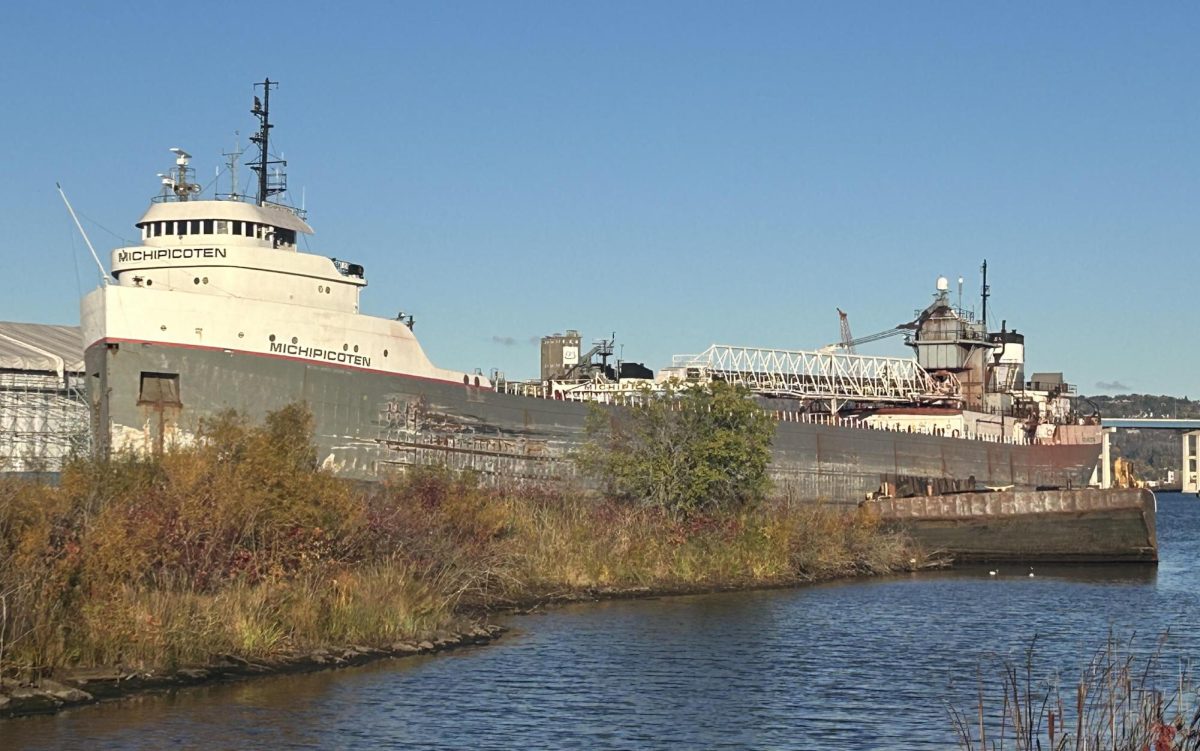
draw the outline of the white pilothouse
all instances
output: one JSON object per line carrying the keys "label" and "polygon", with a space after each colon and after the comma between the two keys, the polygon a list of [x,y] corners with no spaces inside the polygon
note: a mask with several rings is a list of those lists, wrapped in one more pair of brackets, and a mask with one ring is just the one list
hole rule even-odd
{"label": "white pilothouse", "polygon": [[[106,284],[85,297],[80,308],[85,349],[144,345],[199,349],[227,354],[306,361],[336,367],[482,387],[491,385],[486,377],[434,367],[412,332],[412,318],[386,319],[361,314],[359,295],[367,283],[361,265],[300,251],[297,241],[313,232],[301,211],[270,200],[283,189],[269,179],[268,142],[270,126],[267,108],[255,97],[254,113],[262,125],[254,140],[260,147],[259,159],[250,166],[259,174],[257,197],[233,194],[207,199],[200,197],[187,152],[174,147],[175,166],[170,175],[160,175],[163,189],[137,223],[142,244],[112,250],[111,272],[116,284]],[[111,447],[142,449],[155,431],[145,425],[112,425]],[[179,400],[178,374],[162,374],[175,376],[174,383],[159,384],[147,395],[145,383],[140,384],[139,405],[158,395]],[[274,82],[262,83],[266,103]]]}

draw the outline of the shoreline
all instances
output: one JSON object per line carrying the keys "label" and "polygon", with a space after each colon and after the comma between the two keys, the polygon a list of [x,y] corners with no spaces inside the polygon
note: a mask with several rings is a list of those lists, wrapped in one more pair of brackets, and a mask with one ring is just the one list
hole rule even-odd
{"label": "shoreline", "polygon": [[593,495],[578,485],[484,485],[476,475],[431,466],[367,488],[340,480],[316,466],[309,412],[299,404],[270,414],[260,427],[232,413],[209,426],[204,441],[157,456],[82,459],[68,466],[58,486],[0,480],[0,598],[7,598],[0,622],[0,718],[36,714],[153,691],[268,675],[315,671],[490,642],[504,631],[488,624],[493,618],[576,602],[778,588],[916,570],[930,560],[904,534],[882,530],[876,515],[854,509],[757,493],[677,509],[670,498],[648,503]]}
{"label": "shoreline", "polygon": [[[440,633],[429,639],[407,639],[384,646],[350,645],[305,650],[268,659],[250,660],[231,654],[218,655],[218,660],[202,665],[193,665],[167,671],[125,669],[120,666],[72,669],[50,678],[22,681],[0,678],[0,722],[28,717],[52,715],[62,711],[102,703],[115,703],[143,696],[167,693],[177,690],[271,677],[281,677],[363,666],[383,660],[441,654],[458,649],[491,645],[511,630],[506,626],[477,622],[462,631]],[[589,603],[739,592],[798,589],[807,585],[875,579],[884,576],[949,567],[945,561],[935,560],[894,572],[844,574],[822,577],[801,577],[787,581],[725,584],[702,586],[693,585],[590,588],[572,592],[548,593],[497,606],[491,603],[463,608],[471,617],[533,615],[553,608]]]}
{"label": "shoreline", "polygon": [[486,645],[500,638],[509,629],[494,624],[474,626],[462,632],[446,632],[425,640],[403,640],[384,647],[356,645],[308,650],[264,660],[253,661],[231,654],[220,655],[219,660],[205,665],[184,667],[171,671],[128,670],[119,667],[105,668],[88,668],[66,671],[60,676],[29,681],[0,680],[0,721],[40,715],[50,715],[68,709],[101,703],[117,702],[139,696],[168,692],[179,689],[236,682],[256,678],[302,674],[360,666],[381,660],[442,653],[466,647]]}

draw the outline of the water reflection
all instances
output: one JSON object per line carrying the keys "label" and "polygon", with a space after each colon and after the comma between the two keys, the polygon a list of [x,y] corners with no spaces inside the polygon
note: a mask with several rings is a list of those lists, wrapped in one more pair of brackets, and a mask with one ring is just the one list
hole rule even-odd
{"label": "water reflection", "polygon": [[1146,634],[1142,647],[1154,648],[1153,635],[1172,629],[1167,654],[1200,655],[1200,630],[1194,617],[1200,603],[1200,503],[1180,496],[1160,498],[1161,566],[1059,566],[1011,567],[975,567],[797,589],[577,606],[511,621],[517,630],[496,645],[440,657],[393,661],[360,669],[193,690],[121,704],[79,709],[59,716],[0,723],[0,748],[76,749],[243,748],[773,748],[806,749],[848,745],[865,748],[945,748],[953,743],[945,702],[972,703],[978,666],[1021,653],[1036,632],[1043,662],[1072,677],[1109,635]]}

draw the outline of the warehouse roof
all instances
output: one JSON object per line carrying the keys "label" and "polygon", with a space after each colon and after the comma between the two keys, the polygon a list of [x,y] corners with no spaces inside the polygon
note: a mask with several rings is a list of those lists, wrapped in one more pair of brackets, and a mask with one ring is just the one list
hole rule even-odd
{"label": "warehouse roof", "polygon": [[53,325],[9,322],[0,322],[0,369],[62,372],[84,372],[84,355],[80,328],[76,326]]}

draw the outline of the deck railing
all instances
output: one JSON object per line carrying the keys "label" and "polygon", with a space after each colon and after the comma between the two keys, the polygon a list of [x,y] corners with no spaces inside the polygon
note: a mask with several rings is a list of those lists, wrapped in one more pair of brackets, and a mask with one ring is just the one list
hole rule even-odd
{"label": "deck railing", "polygon": [[[767,414],[779,422],[818,425],[843,428],[905,433],[1009,445],[1053,444],[1054,442],[1020,436],[1009,436],[924,426],[918,428],[893,424],[870,424],[863,418],[785,410],[768,410]],[[533,384],[513,382],[504,382],[495,385],[496,392],[513,395],[562,401],[616,405],[625,405],[636,399],[637,395],[626,391],[614,392],[553,390],[544,384]]]}

